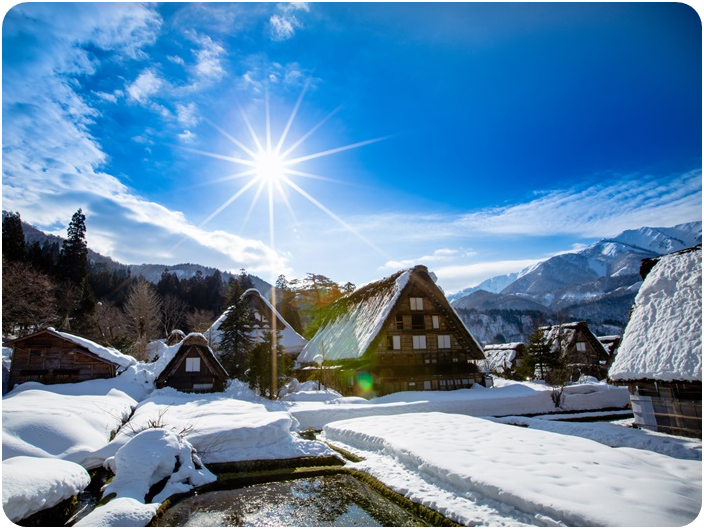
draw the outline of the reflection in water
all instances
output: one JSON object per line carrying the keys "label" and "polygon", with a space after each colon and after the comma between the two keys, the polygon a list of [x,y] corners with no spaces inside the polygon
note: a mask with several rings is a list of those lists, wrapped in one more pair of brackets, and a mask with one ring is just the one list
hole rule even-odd
{"label": "reflection in water", "polygon": [[300,527],[331,526],[345,527],[356,526],[424,526],[423,522],[351,476],[337,475],[266,484],[239,489],[211,492],[189,498],[170,509],[159,521],[159,526],[189,526],[212,527],[235,526],[296,526]]}

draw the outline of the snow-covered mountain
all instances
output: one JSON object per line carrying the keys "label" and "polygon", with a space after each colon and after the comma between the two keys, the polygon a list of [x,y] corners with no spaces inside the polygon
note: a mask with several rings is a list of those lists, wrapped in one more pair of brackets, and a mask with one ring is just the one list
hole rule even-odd
{"label": "snow-covered mountain", "polygon": [[[493,321],[505,319],[505,311],[542,312],[547,320],[586,320],[605,331],[616,330],[625,326],[630,307],[641,283],[639,271],[642,259],[669,253],[700,244],[702,239],[702,223],[698,221],[667,228],[647,227],[626,231],[613,238],[605,238],[580,251],[557,255],[517,274],[492,278],[475,287],[463,290],[463,297],[453,296],[452,303],[468,325],[473,326],[478,314],[486,314],[491,311],[494,319],[489,327],[497,332],[494,337],[479,329],[478,339],[484,343],[495,341],[496,336],[519,338],[520,330],[512,329],[508,322]],[[512,275],[517,278],[498,292],[492,286],[500,284]]]}
{"label": "snow-covered mountain", "polygon": [[482,290],[486,292],[494,293],[498,293],[515,281],[519,276],[518,272],[509,274],[492,277],[473,287],[466,288],[456,293],[447,296],[448,301],[452,302],[460,299],[476,291]]}

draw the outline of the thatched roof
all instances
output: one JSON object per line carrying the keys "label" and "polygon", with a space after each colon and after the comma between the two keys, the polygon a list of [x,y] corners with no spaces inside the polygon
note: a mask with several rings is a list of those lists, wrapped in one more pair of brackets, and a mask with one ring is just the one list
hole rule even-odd
{"label": "thatched roof", "polygon": [[445,297],[443,293],[431,278],[426,267],[421,265],[409,269],[399,271],[383,279],[366,285],[334,302],[329,308],[327,316],[314,336],[299,355],[298,361],[303,364],[315,362],[318,355],[327,360],[353,359],[362,357],[388,322],[394,308],[404,292],[413,285],[421,289],[430,298],[455,329],[458,340],[475,359],[484,359],[481,347],[471,335]]}
{"label": "thatched roof", "polygon": [[694,248],[666,255],[650,261],[643,283],[636,297],[622,341],[609,372],[609,377],[613,380],[702,381],[702,254],[700,245]]}
{"label": "thatched roof", "polygon": [[165,374],[173,372],[178,366],[182,360],[180,352],[187,350],[189,346],[196,346],[207,364],[213,372],[221,378],[226,379],[230,377],[210,348],[204,335],[199,333],[191,333],[182,340],[174,345],[167,347],[163,352],[161,357],[154,362],[153,372],[155,377],[158,378]]}

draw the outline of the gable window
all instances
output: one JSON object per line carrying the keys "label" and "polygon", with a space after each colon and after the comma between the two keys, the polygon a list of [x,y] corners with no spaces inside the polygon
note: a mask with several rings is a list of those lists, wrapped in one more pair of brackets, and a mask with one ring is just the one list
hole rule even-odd
{"label": "gable window", "polygon": [[411,297],[410,300],[410,308],[411,310],[415,310],[422,311],[423,309],[423,298],[421,297]]}
{"label": "gable window", "polygon": [[396,314],[396,329],[399,330],[403,330],[403,315],[399,314]]}
{"label": "gable window", "polygon": [[186,362],[185,369],[186,372],[199,372],[200,370],[200,359],[201,358],[198,357],[194,358],[186,358]]}
{"label": "gable window", "polygon": [[401,337],[399,336],[387,336],[387,349],[392,350],[400,350],[401,348]]}
{"label": "gable window", "polygon": [[437,336],[438,342],[438,349],[447,349],[451,348],[451,336],[449,335],[439,335]]}
{"label": "gable window", "polygon": [[425,349],[427,348],[426,343],[426,336],[413,336],[413,348],[416,349]]}
{"label": "gable window", "polygon": [[411,315],[412,321],[412,329],[417,330],[421,330],[425,329],[425,325],[424,318],[423,314],[413,314]]}
{"label": "gable window", "polygon": [[439,316],[437,315],[433,315],[432,318],[432,326],[434,329],[438,329],[440,328],[439,321]]}
{"label": "gable window", "polygon": [[576,345],[576,350],[580,352],[585,352],[586,350],[586,342],[577,342]]}

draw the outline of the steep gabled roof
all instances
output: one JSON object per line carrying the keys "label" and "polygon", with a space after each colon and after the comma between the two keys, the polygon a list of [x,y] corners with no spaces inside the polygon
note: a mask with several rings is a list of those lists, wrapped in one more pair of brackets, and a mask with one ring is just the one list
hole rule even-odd
{"label": "steep gabled roof", "polygon": [[89,339],[64,332],[58,331],[51,327],[37,332],[5,343],[5,345],[12,346],[34,338],[43,334],[49,334],[70,342],[86,350],[93,356],[104,361],[124,368],[137,363],[136,359],[128,355],[122,353],[115,348],[103,346],[96,343]]}
{"label": "steep gabled roof", "polygon": [[513,368],[516,356],[525,352],[525,345],[521,342],[514,342],[502,344],[486,344],[483,349],[486,359],[483,366],[486,370],[491,371],[503,372],[503,368]]}
{"label": "steep gabled roof", "polygon": [[161,357],[153,364],[152,371],[156,379],[163,375],[167,375],[175,371],[183,360],[184,355],[178,353],[182,350],[184,351],[190,346],[197,346],[201,357],[214,373],[224,379],[229,378],[229,375],[208,345],[205,336],[200,333],[191,333],[182,340],[174,345],[167,347],[163,352]]}
{"label": "steep gabled roof", "polygon": [[694,248],[666,255],[656,259],[654,265],[649,267],[634,303],[622,341],[609,372],[609,377],[613,380],[702,381],[702,254],[700,245]]}
{"label": "steep gabled roof", "polygon": [[545,343],[549,344],[553,352],[559,350],[564,351],[575,346],[577,339],[580,334],[584,336],[598,354],[605,359],[608,357],[608,353],[601,342],[597,338],[588,327],[587,322],[573,322],[558,325],[542,327],[540,328],[545,334]]}
{"label": "steep gabled roof", "polygon": [[420,265],[410,269],[399,271],[386,278],[366,285],[336,301],[331,305],[327,319],[322,323],[318,331],[298,357],[300,363],[312,363],[319,354],[326,360],[354,359],[362,357],[375,339],[387,324],[394,308],[402,295],[412,284],[423,290],[426,295],[431,298],[457,332],[458,339],[476,359],[484,359],[481,348],[462,322],[441,291],[430,277],[425,266]]}

